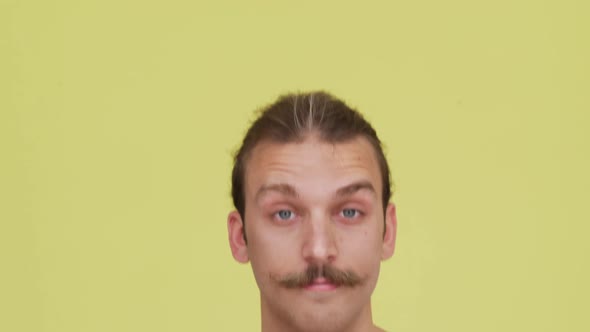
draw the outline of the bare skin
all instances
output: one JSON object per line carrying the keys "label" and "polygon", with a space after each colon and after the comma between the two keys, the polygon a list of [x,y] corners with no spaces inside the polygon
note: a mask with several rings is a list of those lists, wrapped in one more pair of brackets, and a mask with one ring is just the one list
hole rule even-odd
{"label": "bare skin", "polygon": [[250,262],[260,291],[262,332],[353,332],[384,331],[372,322],[371,296],[377,282],[381,261],[392,256],[395,245],[396,222],[395,207],[392,203],[384,208],[381,201],[382,183],[378,164],[371,146],[363,137],[342,143],[326,143],[311,135],[304,142],[283,144],[263,142],[254,149],[246,166],[246,180],[245,184],[246,204],[245,222],[235,210],[228,215],[229,242],[234,258],[241,263]]}

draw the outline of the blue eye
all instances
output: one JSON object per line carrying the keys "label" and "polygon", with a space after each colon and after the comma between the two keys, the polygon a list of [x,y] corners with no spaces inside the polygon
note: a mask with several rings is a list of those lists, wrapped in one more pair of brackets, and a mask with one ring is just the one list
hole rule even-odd
{"label": "blue eye", "polygon": [[357,209],[343,209],[342,211],[342,215],[346,218],[353,218],[358,216],[359,212]]}
{"label": "blue eye", "polygon": [[293,212],[289,210],[281,210],[276,213],[276,217],[277,215],[279,219],[284,220],[288,220],[292,218],[293,216]]}

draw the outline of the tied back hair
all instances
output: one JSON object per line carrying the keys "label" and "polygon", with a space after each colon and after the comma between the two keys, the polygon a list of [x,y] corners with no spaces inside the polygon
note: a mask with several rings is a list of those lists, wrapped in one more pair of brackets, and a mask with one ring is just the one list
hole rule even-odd
{"label": "tied back hair", "polygon": [[329,143],[342,143],[358,137],[364,137],[374,149],[382,176],[382,200],[384,214],[391,195],[391,183],[389,167],[383,152],[382,145],[374,129],[359,112],[351,108],[341,100],[323,91],[313,91],[315,92],[288,94],[280,97],[273,103],[259,110],[257,117],[246,133],[241,145],[234,157],[234,166],[232,172],[232,196],[234,205],[245,223],[245,195],[244,180],[248,158],[257,144],[263,141],[282,143],[302,142],[311,134],[317,135],[321,141]]}

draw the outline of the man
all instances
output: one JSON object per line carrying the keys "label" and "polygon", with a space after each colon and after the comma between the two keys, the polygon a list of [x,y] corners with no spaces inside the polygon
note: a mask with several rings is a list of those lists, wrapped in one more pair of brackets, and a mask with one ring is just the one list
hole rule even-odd
{"label": "man", "polygon": [[382,331],[372,321],[371,296],[378,278],[381,261],[391,257],[394,251],[396,228],[395,206],[389,202],[391,196],[389,167],[382,151],[381,144],[373,128],[360,114],[329,94],[322,92],[286,95],[262,110],[258,118],[249,129],[235,157],[232,179],[232,195],[236,210],[228,215],[228,229],[230,246],[234,258],[241,263],[250,262],[260,291],[262,332],[323,331],[353,332]]}

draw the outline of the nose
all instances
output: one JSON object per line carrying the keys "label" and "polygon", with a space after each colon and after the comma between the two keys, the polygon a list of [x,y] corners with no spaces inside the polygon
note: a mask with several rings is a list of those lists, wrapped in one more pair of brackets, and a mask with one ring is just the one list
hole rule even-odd
{"label": "nose", "polygon": [[313,217],[306,220],[303,234],[304,240],[303,238],[302,256],[309,264],[324,264],[333,262],[338,254],[338,246],[334,226],[330,218],[324,217]]}

